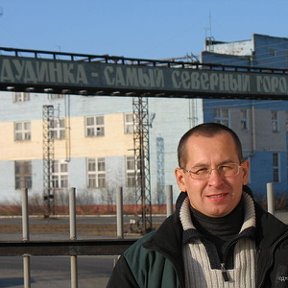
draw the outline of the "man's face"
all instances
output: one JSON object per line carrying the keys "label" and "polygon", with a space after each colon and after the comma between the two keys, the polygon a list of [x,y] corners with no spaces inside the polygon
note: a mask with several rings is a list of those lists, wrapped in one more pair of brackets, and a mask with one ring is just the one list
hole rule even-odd
{"label": "man's face", "polygon": [[[178,185],[181,190],[187,192],[191,206],[200,212],[211,217],[221,217],[230,213],[238,204],[241,198],[242,192],[242,186],[248,182],[248,173],[249,165],[246,160],[242,164],[238,175],[226,177],[222,176],[216,169],[211,172],[206,179],[192,179],[191,174],[182,169],[176,169],[175,172]],[[197,135],[192,135],[188,140],[186,144],[186,163],[185,167],[180,167],[187,170],[204,167],[215,169],[219,165],[225,163],[236,163],[240,165],[235,144],[231,135],[225,132],[208,137]]]}

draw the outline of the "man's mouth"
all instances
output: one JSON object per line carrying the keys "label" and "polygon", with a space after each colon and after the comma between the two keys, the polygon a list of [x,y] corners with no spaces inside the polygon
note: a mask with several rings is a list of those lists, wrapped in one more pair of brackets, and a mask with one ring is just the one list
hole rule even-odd
{"label": "man's mouth", "polygon": [[219,199],[224,197],[228,194],[226,193],[222,193],[220,194],[208,195],[207,197],[210,199]]}

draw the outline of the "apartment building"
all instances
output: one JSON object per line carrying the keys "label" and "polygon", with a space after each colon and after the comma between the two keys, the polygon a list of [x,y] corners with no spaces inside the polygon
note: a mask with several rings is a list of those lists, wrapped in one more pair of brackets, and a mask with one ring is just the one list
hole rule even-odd
{"label": "apartment building", "polygon": [[[124,188],[124,198],[127,203],[134,203],[139,195],[135,195],[135,174],[132,105],[132,98],[126,97],[110,97],[98,96],[89,97],[72,95],[42,94],[15,92],[0,92],[0,172],[0,201],[18,201],[21,194],[21,187],[27,187],[30,195],[43,195],[43,181],[45,172],[43,150],[45,146],[43,133],[44,129],[45,115],[44,110],[49,106],[53,111],[53,118],[50,122],[50,132],[53,136],[53,152],[52,185],[55,197],[60,197],[68,191],[70,187],[75,187],[78,195],[90,203],[115,203],[115,193],[120,186]],[[179,193],[174,179],[174,170],[177,165],[176,149],[180,137],[192,124],[191,109],[202,111],[202,109],[196,109],[194,105],[201,105],[201,100],[173,99],[149,99],[149,111],[150,123],[149,132],[151,187],[152,200],[159,203],[165,201],[165,185],[173,185],[175,194]]]}
{"label": "apartment building", "polygon": [[[204,121],[214,121],[222,123],[234,129],[241,138],[245,157],[249,159],[250,163],[250,185],[256,194],[264,196],[266,193],[266,187],[267,183],[272,182],[274,191],[279,195],[287,195],[288,191],[287,181],[288,173],[288,156],[287,152],[288,144],[287,132],[288,116],[288,101],[264,100],[236,100],[203,100]],[[239,66],[287,69],[288,65],[288,38],[283,38],[257,34],[253,34],[252,39],[240,41],[226,42],[209,39],[206,40],[206,47],[201,56],[203,62]]]}

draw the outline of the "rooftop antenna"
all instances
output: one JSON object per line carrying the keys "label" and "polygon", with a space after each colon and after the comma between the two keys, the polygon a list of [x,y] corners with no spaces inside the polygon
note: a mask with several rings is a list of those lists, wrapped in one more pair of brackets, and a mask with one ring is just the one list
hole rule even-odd
{"label": "rooftop antenna", "polygon": [[[209,11],[209,27],[205,29],[206,33],[205,50],[207,50],[211,52],[212,50],[213,52],[212,40],[213,42],[214,38],[212,35],[212,20],[211,11]],[[207,32],[208,30],[208,34]]]}
{"label": "rooftop antenna", "polygon": [[209,33],[211,34],[208,36],[212,38],[212,19],[211,12],[209,9]]}

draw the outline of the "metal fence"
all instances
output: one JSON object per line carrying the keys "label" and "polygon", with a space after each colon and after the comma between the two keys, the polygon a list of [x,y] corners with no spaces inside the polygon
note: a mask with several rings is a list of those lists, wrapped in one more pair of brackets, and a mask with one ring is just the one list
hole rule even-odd
{"label": "metal fence", "polygon": [[[31,288],[30,265],[30,256],[70,256],[70,262],[71,288],[78,288],[77,257],[82,256],[119,255],[137,240],[135,239],[123,239],[123,213],[121,201],[117,201],[117,238],[111,239],[77,240],[76,225],[76,211],[75,188],[71,188],[69,195],[69,214],[70,236],[70,240],[44,241],[31,241],[29,238],[29,226],[28,203],[28,189],[23,190],[22,205],[22,241],[0,241],[0,256],[23,256],[23,270],[24,288]],[[274,215],[274,200],[272,184],[267,182],[267,195],[268,211]],[[173,212],[172,186],[167,186],[167,217]],[[122,189],[120,189],[118,193],[122,193]],[[117,197],[117,199],[124,199],[121,197]]]}
{"label": "metal fence", "polygon": [[[28,189],[23,189],[22,194],[22,241],[0,241],[0,256],[23,256],[23,272],[24,288],[31,288],[30,256],[70,256],[70,262],[71,288],[78,288],[78,279],[77,256],[88,256],[119,255],[137,240],[135,239],[123,239],[123,197],[121,197],[122,189],[119,189],[117,196],[117,237],[113,239],[77,240],[76,223],[76,188],[71,188],[69,192],[69,224],[70,240],[45,241],[30,241],[29,223],[28,202]],[[168,185],[167,188],[167,216],[171,214],[173,209],[172,186]]]}

